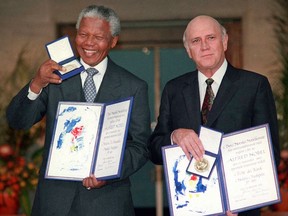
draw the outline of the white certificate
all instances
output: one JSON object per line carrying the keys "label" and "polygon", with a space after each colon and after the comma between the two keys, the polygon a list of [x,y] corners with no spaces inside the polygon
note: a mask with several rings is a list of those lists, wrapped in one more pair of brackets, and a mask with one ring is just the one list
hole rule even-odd
{"label": "white certificate", "polygon": [[123,154],[123,150],[126,142],[127,129],[129,125],[128,119],[130,118],[131,100],[127,100],[115,104],[115,103],[106,106],[104,119],[103,122],[101,136],[99,141],[99,145],[97,155],[94,172],[94,175],[101,179],[106,176],[111,176],[116,175],[120,171]]}
{"label": "white certificate", "polygon": [[228,198],[228,207],[231,211],[240,212],[247,209],[262,207],[280,201],[278,181],[274,159],[272,146],[268,124],[225,135],[223,137],[221,148],[222,159],[221,160],[221,165],[224,176],[226,197]]}
{"label": "white certificate", "polygon": [[119,177],[121,172],[123,158],[126,144],[126,140],[128,129],[133,98],[129,98],[124,100],[119,101],[108,104],[71,102],[59,102],[52,141],[45,175],[45,178],[73,180],[81,180],[94,172],[96,179],[110,179]]}
{"label": "white certificate", "polygon": [[[217,156],[216,164],[212,170],[210,175],[207,179],[196,173],[190,173],[186,171],[189,162],[182,150],[181,147],[173,145],[162,147],[164,170],[167,186],[169,206],[171,215],[178,216],[190,215],[194,216],[219,215],[223,214],[228,210],[236,213],[266,206],[280,202],[279,188],[268,124],[264,124],[259,126],[224,135],[221,142],[220,149],[220,155]],[[209,134],[209,130],[205,130],[205,134]]]}

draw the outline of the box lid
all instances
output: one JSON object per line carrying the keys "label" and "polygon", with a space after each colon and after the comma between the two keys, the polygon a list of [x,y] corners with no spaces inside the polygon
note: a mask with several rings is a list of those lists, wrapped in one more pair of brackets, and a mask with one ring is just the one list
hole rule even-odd
{"label": "box lid", "polygon": [[74,57],[74,53],[69,39],[67,35],[63,37],[46,44],[46,48],[49,55],[51,59],[58,63]]}

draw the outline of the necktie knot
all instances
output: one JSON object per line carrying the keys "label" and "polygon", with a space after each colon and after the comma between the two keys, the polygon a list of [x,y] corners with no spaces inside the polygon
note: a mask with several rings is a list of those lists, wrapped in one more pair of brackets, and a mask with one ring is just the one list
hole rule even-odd
{"label": "necktie knot", "polygon": [[209,78],[205,81],[207,85],[211,86],[214,81],[212,78]]}
{"label": "necktie knot", "polygon": [[92,76],[92,77],[99,72],[94,68],[88,68],[86,71],[88,75],[88,76]]}

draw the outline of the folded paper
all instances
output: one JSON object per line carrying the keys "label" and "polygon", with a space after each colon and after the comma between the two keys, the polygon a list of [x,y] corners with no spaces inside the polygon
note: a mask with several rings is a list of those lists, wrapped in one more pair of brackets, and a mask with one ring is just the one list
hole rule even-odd
{"label": "folded paper", "polygon": [[56,118],[55,127],[45,175],[46,178],[55,179],[76,180],[80,181],[84,178],[94,174],[97,179],[111,179],[120,177],[122,162],[126,144],[126,138],[128,130],[133,97],[127,99],[107,104],[97,103],[63,102],[59,102]]}
{"label": "folded paper", "polygon": [[220,156],[208,179],[201,176],[186,171],[189,161],[180,147],[176,145],[170,145],[162,147],[162,151],[164,163],[164,170],[168,194],[169,207],[171,215],[177,216],[190,215],[198,216],[215,215],[225,215],[226,210],[237,213],[274,204],[280,202],[279,186],[271,141],[269,128],[268,124],[258,126],[223,135],[220,147]]}

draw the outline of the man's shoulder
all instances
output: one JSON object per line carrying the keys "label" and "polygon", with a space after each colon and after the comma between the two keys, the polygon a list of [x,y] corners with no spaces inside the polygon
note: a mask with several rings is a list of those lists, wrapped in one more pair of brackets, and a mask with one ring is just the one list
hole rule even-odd
{"label": "man's shoulder", "polygon": [[265,75],[258,72],[253,71],[248,69],[236,68],[230,65],[227,70],[228,71],[230,71],[230,75],[234,76],[239,77],[246,80],[246,79],[253,80],[265,80],[268,78]]}
{"label": "man's shoulder", "polygon": [[244,68],[238,68],[234,67],[231,65],[229,65],[228,68],[228,70],[233,70],[234,73],[235,71],[239,73],[244,76],[256,77],[260,78],[261,77],[265,77],[264,75],[258,72],[254,71]]}
{"label": "man's shoulder", "polygon": [[166,83],[170,85],[172,84],[173,85],[177,84],[175,85],[177,85],[181,83],[185,83],[193,81],[192,80],[197,78],[197,71],[191,71],[193,72],[188,72],[183,74],[171,79]]}

